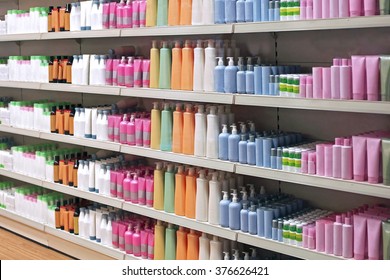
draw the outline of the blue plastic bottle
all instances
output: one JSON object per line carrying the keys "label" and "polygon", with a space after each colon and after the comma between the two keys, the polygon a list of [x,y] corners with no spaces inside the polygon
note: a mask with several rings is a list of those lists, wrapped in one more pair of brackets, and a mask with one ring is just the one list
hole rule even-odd
{"label": "blue plastic bottle", "polygon": [[235,23],[236,21],[236,0],[225,0],[225,22],[228,23]]}
{"label": "blue plastic bottle", "polygon": [[271,151],[271,168],[273,169],[277,169],[277,150],[276,148],[272,148]]}
{"label": "blue plastic bottle", "polygon": [[274,10],[275,2],[273,1],[269,1],[268,17],[268,21],[274,21],[274,12],[275,14]]}
{"label": "blue plastic bottle", "polygon": [[241,60],[241,64],[240,61],[240,60],[239,60],[237,76],[237,93],[241,94],[245,94],[246,92],[246,75],[245,66]]}
{"label": "blue plastic bottle", "polygon": [[246,189],[245,191],[245,187],[242,187],[242,191],[240,192],[242,195],[242,197],[240,201],[242,208],[244,204],[250,205],[249,204],[248,195]]}
{"label": "blue plastic bottle", "polygon": [[280,220],[278,222],[278,240],[279,242],[283,242],[283,222],[284,221]]}
{"label": "blue plastic bottle", "polygon": [[229,200],[228,193],[224,191],[223,194],[223,198],[220,202],[220,226],[225,228],[229,227],[229,205],[231,201]]}
{"label": "blue plastic bottle", "polygon": [[268,94],[272,96],[275,95],[274,90],[274,75],[270,75],[269,78],[269,92]]}
{"label": "blue plastic bottle", "polygon": [[217,92],[224,92],[224,83],[225,69],[226,67],[224,66],[223,59],[222,57],[217,57],[218,61],[218,65],[215,67],[214,72],[214,90]]}
{"label": "blue plastic bottle", "polygon": [[247,61],[247,69],[245,73],[246,77],[246,83],[245,81],[246,89],[246,93],[249,94],[254,94],[255,92],[254,87],[255,83],[254,78],[254,67],[251,62],[251,58],[249,57]]}
{"label": "blue plastic bottle", "polygon": [[263,137],[257,137],[255,141],[256,149],[256,166],[263,167]]}
{"label": "blue plastic bottle", "polygon": [[280,89],[279,87],[280,79],[279,75],[275,75],[274,78],[274,95],[279,96],[280,96]]}
{"label": "blue plastic bottle", "polygon": [[240,227],[241,231],[246,232],[248,232],[248,207],[246,203],[243,204],[243,209],[241,209],[240,214],[240,219],[241,223]]}
{"label": "blue plastic bottle", "polygon": [[257,209],[257,235],[261,237],[264,237],[264,208],[262,207],[258,208]]}
{"label": "blue plastic bottle", "polygon": [[228,132],[227,125],[225,124],[223,124],[222,133],[219,134],[219,159],[224,160],[228,160],[228,139],[230,134]]}
{"label": "blue plastic bottle", "polygon": [[240,228],[240,217],[241,205],[238,201],[237,194],[233,193],[232,195],[233,197],[232,201],[229,205],[229,228],[233,230],[239,230]]}
{"label": "blue plastic bottle", "polygon": [[268,14],[269,4],[269,0],[261,0],[261,21],[268,21]]}
{"label": "blue plastic bottle", "polygon": [[272,227],[273,213],[273,209],[269,208],[268,208],[264,210],[264,234],[265,238],[270,239],[272,239]]}
{"label": "blue plastic bottle", "polygon": [[224,74],[224,92],[227,93],[237,93],[237,74],[238,70],[237,66],[234,65],[234,61],[233,57],[228,57],[229,63],[228,61],[228,65],[225,69]]}
{"label": "blue plastic bottle", "polygon": [[238,0],[236,3],[236,22],[245,22],[245,1],[243,0]]}
{"label": "blue plastic bottle", "polygon": [[254,94],[258,95],[262,95],[263,94],[262,89],[262,68],[260,65],[256,65],[255,67],[254,65]]}
{"label": "blue plastic bottle", "polygon": [[272,239],[276,241],[278,240],[278,220],[276,219],[275,218],[272,222]]}
{"label": "blue plastic bottle", "polygon": [[245,22],[253,22],[253,0],[246,0],[245,3]]}
{"label": "blue plastic bottle", "polygon": [[256,22],[260,22],[261,20],[261,0],[253,0],[253,21]]}
{"label": "blue plastic bottle", "polygon": [[215,0],[214,18],[215,25],[216,24],[221,24],[225,23],[225,0]]}
{"label": "blue plastic bottle", "polygon": [[257,234],[257,220],[256,205],[252,205],[248,214],[248,230],[250,234],[255,235]]}
{"label": "blue plastic bottle", "polygon": [[241,141],[239,143],[239,163],[243,164],[247,164],[247,144],[246,135],[242,134],[241,135]]}
{"label": "blue plastic bottle", "polygon": [[271,154],[272,142],[272,138],[267,138],[263,139],[263,166],[269,168],[271,168]]}
{"label": "blue plastic bottle", "polygon": [[280,1],[275,1],[274,14],[274,21],[280,21]]}
{"label": "blue plastic bottle", "polygon": [[270,95],[269,90],[269,77],[271,74],[271,67],[269,66],[262,66],[262,72],[261,76],[262,84],[262,94],[265,95]]}
{"label": "blue plastic bottle", "polygon": [[228,142],[228,157],[229,161],[234,162],[238,162],[239,158],[239,151],[238,153],[240,137],[237,133],[237,129],[235,125],[232,125],[232,133],[233,134],[229,135]]}
{"label": "blue plastic bottle", "polygon": [[247,163],[251,165],[256,165],[256,150],[255,137],[254,135],[250,135],[249,137],[249,141],[247,144]]}
{"label": "blue plastic bottle", "polygon": [[283,153],[282,148],[278,147],[280,148],[277,148],[277,168],[278,170],[282,170],[282,166],[283,168],[282,163]]}

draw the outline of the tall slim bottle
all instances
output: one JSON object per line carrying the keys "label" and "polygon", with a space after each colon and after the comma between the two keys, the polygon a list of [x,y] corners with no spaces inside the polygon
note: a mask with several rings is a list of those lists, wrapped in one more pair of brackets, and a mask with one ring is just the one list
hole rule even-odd
{"label": "tall slim bottle", "polygon": [[219,240],[218,236],[213,236],[213,238],[210,242],[210,260],[221,260],[223,259],[223,255],[222,242],[220,241]]}
{"label": "tall slim bottle", "polygon": [[184,227],[182,227],[180,226],[178,231],[176,232],[177,238],[176,256],[176,260],[186,260],[187,258],[187,232]]}
{"label": "tall slim bottle", "polygon": [[196,91],[203,91],[204,87],[204,77],[205,57],[205,50],[203,47],[203,41],[198,39],[196,48],[194,50],[194,60],[193,81],[193,90]]}
{"label": "tall slim bottle", "polygon": [[159,86],[160,89],[170,89],[171,87],[171,50],[169,46],[168,42],[163,42],[163,46],[160,50],[160,57]]}
{"label": "tall slim bottle", "polygon": [[168,0],[157,0],[157,26],[167,26],[168,24]]}
{"label": "tall slim bottle", "polygon": [[207,234],[203,232],[201,237],[199,239],[199,260],[209,260],[210,258],[210,240],[207,236]]}
{"label": "tall slim bottle", "polygon": [[175,214],[181,216],[185,216],[185,209],[186,189],[186,176],[184,172],[184,166],[179,166],[178,169],[177,173],[175,175],[175,204],[174,211],[175,209]]}
{"label": "tall slim bottle", "polygon": [[176,104],[176,109],[173,113],[173,123],[172,144],[172,152],[177,153],[183,153],[183,136],[184,138],[183,131],[183,117],[182,106],[181,102]]}
{"label": "tall slim bottle", "polygon": [[[160,64],[160,52],[158,48],[158,44],[157,41],[152,41],[152,47],[150,51],[150,88],[159,88]],[[157,1],[155,0],[150,0],[153,1]]]}
{"label": "tall slim bottle", "polygon": [[165,260],[176,260],[176,230],[173,225],[169,223],[167,229],[166,227],[165,236]]}
{"label": "tall slim bottle", "polygon": [[182,72],[181,74],[182,68],[182,50],[180,41],[175,41],[175,46],[172,50],[172,66],[171,85],[171,89],[178,90],[182,89],[181,88],[181,78]]}
{"label": "tall slim bottle", "polygon": [[180,25],[191,25],[192,21],[192,0],[183,0],[181,1],[180,20]]}
{"label": "tall slim bottle", "polygon": [[186,111],[183,115],[183,154],[190,155],[194,155],[194,151],[195,127],[195,115],[193,112],[191,104],[187,104],[186,107]]}
{"label": "tall slim bottle", "polygon": [[192,47],[191,42],[190,40],[186,40],[184,48],[182,50],[182,57],[181,78],[181,89],[183,90],[187,90],[192,91],[193,89],[193,82],[194,60],[194,51]]}
{"label": "tall slim bottle", "polygon": [[169,1],[168,12],[168,25],[171,26],[175,26],[180,25],[180,8],[181,0],[171,0]]}
{"label": "tall slim bottle", "polygon": [[161,132],[160,149],[163,151],[172,151],[172,113],[170,109],[169,103],[165,103],[164,105],[164,109],[161,114]]}
{"label": "tall slim bottle", "polygon": [[192,219],[195,219],[196,213],[196,185],[195,168],[191,167],[189,170],[188,174],[186,177],[186,189],[185,210],[185,216]]}
{"label": "tall slim bottle", "polygon": [[160,161],[156,164],[156,168],[154,172],[154,184],[153,207],[157,210],[163,210],[164,208],[164,182],[163,165]]}
{"label": "tall slim bottle", "polygon": [[206,156],[206,136],[207,122],[206,115],[204,111],[204,105],[198,105],[197,110],[198,110],[196,114],[195,115],[195,123],[194,144],[194,155],[202,157]]}
{"label": "tall slim bottle", "polygon": [[196,220],[198,221],[207,222],[208,220],[208,213],[209,191],[209,183],[207,179],[206,180],[205,170],[200,170],[199,172],[199,176],[196,180]]}
{"label": "tall slim bottle", "polygon": [[204,85],[203,87],[205,92],[210,92],[214,91],[214,70],[217,65],[216,58],[216,51],[213,40],[208,40],[208,45],[205,49],[205,53],[204,74]]}
{"label": "tall slim bottle", "polygon": [[155,231],[154,235],[155,239],[154,244],[154,260],[164,260],[165,258],[165,228],[163,224],[160,220],[158,220],[156,225],[155,226]]}
{"label": "tall slim bottle", "polygon": [[209,182],[209,191],[208,212],[208,221],[209,223],[214,225],[218,225],[220,221],[219,210],[220,202],[222,199],[222,194],[221,196],[222,188],[221,183],[218,179],[218,172],[214,172],[212,175],[212,178]]}
{"label": "tall slim bottle", "polygon": [[170,213],[174,213],[175,192],[175,179],[174,168],[173,164],[168,164],[167,171],[166,169],[164,180],[164,211]]}
{"label": "tall slim bottle", "polygon": [[206,157],[214,159],[218,159],[218,148],[219,126],[219,117],[216,113],[216,108],[217,107],[214,106],[210,107],[210,112],[207,116],[207,133],[206,140],[207,144],[206,149]]}
{"label": "tall slim bottle", "polygon": [[161,112],[159,108],[159,103],[154,101],[153,105],[153,109],[151,111],[151,148],[154,149],[158,150],[160,149],[161,129]]}
{"label": "tall slim bottle", "polygon": [[189,234],[187,236],[188,241],[187,252],[187,260],[198,260],[199,258],[199,237],[195,230],[191,229]]}
{"label": "tall slim bottle", "polygon": [[156,26],[157,16],[157,0],[145,0],[147,1],[146,8],[146,26],[148,27],[152,27]]}

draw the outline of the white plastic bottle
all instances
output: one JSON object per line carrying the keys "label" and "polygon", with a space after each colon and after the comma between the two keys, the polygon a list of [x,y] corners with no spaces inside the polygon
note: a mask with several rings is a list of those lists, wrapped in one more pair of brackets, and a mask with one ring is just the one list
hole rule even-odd
{"label": "white plastic bottle", "polygon": [[193,90],[196,91],[203,91],[204,85],[204,77],[205,57],[205,51],[203,47],[203,41],[198,39],[196,48],[194,50],[194,61],[193,82]]}
{"label": "white plastic bottle", "polygon": [[222,198],[221,192],[222,190],[221,183],[218,179],[218,172],[214,172],[212,175],[212,179],[209,182],[209,191],[208,212],[208,221],[209,223],[214,225],[218,225],[220,221],[219,205]]}
{"label": "white plastic bottle", "polygon": [[207,236],[207,234],[203,232],[201,237],[199,239],[199,260],[209,260],[210,258],[210,240]]}
{"label": "white plastic bottle", "polygon": [[213,236],[213,238],[210,242],[210,260],[221,260],[223,259],[223,255],[222,242],[220,241],[219,240],[218,236]]}
{"label": "white plastic bottle", "polygon": [[198,105],[198,111],[195,115],[195,125],[194,154],[195,156],[204,157],[206,156],[206,147],[207,119],[206,115],[204,111],[204,105]]}
{"label": "white plastic bottle", "polygon": [[[203,88],[205,92],[210,92],[214,91],[214,70],[217,65],[216,60],[216,50],[214,46],[214,41],[209,39],[208,44],[208,45],[205,49],[205,54],[204,75],[204,86]],[[209,0],[204,0],[207,1]]]}
{"label": "white plastic bottle", "polygon": [[208,220],[208,209],[209,193],[208,188],[209,190],[209,183],[205,175],[205,170],[200,170],[199,172],[199,176],[196,180],[196,212],[195,217],[197,221],[207,222]]}
{"label": "white plastic bottle", "polygon": [[203,0],[193,0],[192,3],[192,25],[201,25],[202,23],[202,18],[203,4]]}
{"label": "white plastic bottle", "polygon": [[217,159],[218,157],[218,138],[220,129],[219,128],[219,117],[216,113],[216,109],[215,105],[210,107],[210,112],[207,116],[207,129],[206,144],[207,142],[206,151],[206,157],[213,159]]}

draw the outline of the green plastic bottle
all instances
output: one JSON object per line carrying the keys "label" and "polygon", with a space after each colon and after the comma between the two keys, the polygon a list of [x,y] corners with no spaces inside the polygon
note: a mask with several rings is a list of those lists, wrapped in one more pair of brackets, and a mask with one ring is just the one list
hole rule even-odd
{"label": "green plastic bottle", "polygon": [[165,235],[165,260],[176,260],[176,230],[172,224],[168,224],[168,227],[166,228]]}
{"label": "green plastic bottle", "polygon": [[168,164],[167,171],[165,172],[164,185],[164,211],[170,213],[174,213],[175,190],[175,179],[174,168],[173,164]]}
{"label": "green plastic bottle", "polygon": [[159,83],[159,88],[162,89],[171,89],[171,65],[172,61],[171,56],[171,50],[169,47],[168,42],[164,41],[163,44],[162,48],[160,50],[160,69],[159,74],[160,72]]}
{"label": "green plastic bottle", "polygon": [[160,149],[163,151],[172,151],[172,124],[173,126],[172,119],[172,112],[170,109],[169,103],[165,103],[164,105],[164,109],[161,113],[161,134]]}
{"label": "green plastic bottle", "polygon": [[168,24],[168,0],[158,0],[157,5],[157,26],[167,26]]}

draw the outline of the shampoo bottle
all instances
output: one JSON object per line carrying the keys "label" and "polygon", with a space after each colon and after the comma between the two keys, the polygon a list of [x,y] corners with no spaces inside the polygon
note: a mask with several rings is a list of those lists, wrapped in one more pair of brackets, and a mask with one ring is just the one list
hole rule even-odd
{"label": "shampoo bottle", "polygon": [[160,61],[159,82],[159,88],[162,89],[170,89],[171,87],[171,51],[168,45],[168,42],[163,42],[163,46],[160,50]]}
{"label": "shampoo bottle", "polygon": [[147,0],[146,5],[146,26],[148,27],[152,27],[156,26],[157,16],[157,0]]}
{"label": "shampoo bottle", "polygon": [[[247,61],[247,70],[245,73],[245,92],[248,94],[253,94],[255,93],[254,88],[254,67],[252,64],[250,56]],[[247,0],[246,2],[248,2]]]}
{"label": "shampoo bottle", "polygon": [[131,184],[131,177],[130,172],[128,172],[125,179],[123,181],[123,191],[124,191],[123,195],[123,199],[126,201],[131,201],[131,196],[130,192]]}
{"label": "shampoo bottle", "polygon": [[176,260],[186,260],[187,258],[187,233],[185,229],[185,228],[180,226],[178,231],[176,233],[177,237],[176,256]]}
{"label": "shampoo bottle", "polygon": [[154,260],[164,260],[165,258],[165,228],[162,222],[163,221],[158,220],[156,225],[155,226],[155,231],[154,238],[155,236],[154,245]]}
{"label": "shampoo bottle", "polygon": [[[240,56],[238,64],[237,81],[237,92],[240,94],[245,94],[246,92],[246,75],[245,66],[243,62],[243,58],[241,57]],[[244,2],[243,0],[242,2]]]}
{"label": "shampoo bottle", "polygon": [[156,20],[157,26],[167,26],[168,24],[168,0],[157,0],[157,22]]}
{"label": "shampoo bottle", "polygon": [[202,157],[206,156],[206,129],[207,124],[206,115],[204,111],[204,105],[198,105],[198,111],[195,115],[195,126],[194,147],[194,155],[197,156]]}
{"label": "shampoo bottle", "polygon": [[237,133],[237,129],[235,125],[232,125],[232,133],[233,134],[229,135],[228,142],[228,160],[232,162],[238,162],[239,158],[238,152],[240,136]]}
{"label": "shampoo bottle", "polygon": [[168,224],[168,227],[166,228],[165,237],[165,260],[176,260],[176,231],[173,225],[172,224]]}
{"label": "shampoo bottle", "polygon": [[227,93],[237,93],[237,74],[238,70],[237,66],[234,65],[234,61],[233,57],[228,57],[229,63],[228,61],[228,66],[225,68],[224,73],[224,92]]}
{"label": "shampoo bottle", "polygon": [[182,50],[182,57],[181,78],[181,89],[184,90],[189,90],[189,91],[193,90],[193,82],[194,60],[194,51],[191,45],[191,41],[190,40],[186,40],[184,48]]}
{"label": "shampoo bottle", "polygon": [[222,248],[222,242],[220,241],[219,240],[218,236],[213,236],[213,238],[210,242],[210,260],[221,260],[223,259]]}
{"label": "shampoo bottle", "polygon": [[229,221],[229,228],[233,230],[239,230],[240,228],[240,217],[241,205],[238,201],[237,194],[233,193],[233,197],[232,201],[229,205],[229,215],[228,213]]}
{"label": "shampoo bottle", "polygon": [[[203,73],[204,80],[204,91],[209,92],[214,91],[214,70],[216,66],[216,50],[214,46],[214,41],[212,40],[208,40],[208,45],[205,49],[205,53],[204,74]],[[209,0],[203,0],[206,1],[211,1]],[[213,1],[215,0],[210,0]]]}
{"label": "shampoo bottle", "polygon": [[246,232],[248,232],[248,218],[249,220],[248,213],[249,215],[247,203],[244,203],[243,205],[243,209],[241,209],[240,214],[240,227],[241,231]]}
{"label": "shampoo bottle", "polygon": [[236,1],[234,0],[229,0],[225,1],[225,22],[228,23],[235,23],[236,21]]}
{"label": "shampoo bottle", "polygon": [[203,232],[201,237],[199,239],[199,260],[209,260],[210,258],[210,240],[207,236],[207,234]]}
{"label": "shampoo bottle", "polygon": [[172,70],[171,85],[171,89],[176,90],[180,90],[181,88],[182,62],[182,50],[180,41],[175,42],[175,46],[172,50]]}
{"label": "shampoo bottle", "polygon": [[247,144],[247,163],[251,165],[256,165],[256,150],[255,137],[254,135],[250,135],[249,137],[249,141]]}
{"label": "shampoo bottle", "polygon": [[220,223],[219,221],[220,226],[225,227],[225,228],[229,227],[229,204],[232,202],[229,200],[228,193],[225,191],[223,191],[223,198],[220,202],[219,210],[220,214]]}
{"label": "shampoo bottle", "polygon": [[228,141],[230,133],[229,135],[228,131],[227,126],[226,124],[223,124],[222,133],[219,134],[219,154],[218,158],[222,160],[227,160],[229,159],[228,154],[229,148],[228,150],[229,145],[229,141]]}
{"label": "shampoo bottle", "polygon": [[125,114],[122,121],[120,122],[120,126],[119,130],[120,134],[120,138],[119,142],[122,144],[127,144],[127,133],[128,119],[126,114]]}
{"label": "shampoo bottle", "polygon": [[175,214],[181,216],[185,216],[185,209],[186,189],[186,176],[184,172],[184,166],[179,166],[178,169],[177,173],[175,175],[175,204],[174,211],[175,209]]}
{"label": "shampoo bottle", "polygon": [[186,190],[185,209],[185,216],[192,219],[195,219],[196,215],[196,185],[195,168],[191,167],[192,168],[189,168],[188,174],[186,177]]}
{"label": "shampoo bottle", "polygon": [[252,205],[250,208],[250,212],[248,214],[248,230],[250,234],[255,235],[257,234],[257,220],[256,205]]}
{"label": "shampoo bottle", "polygon": [[169,213],[173,213],[175,212],[174,208],[175,196],[175,181],[174,168],[173,164],[168,164],[168,165],[167,169],[165,173],[164,188],[164,211]]}
{"label": "shampoo bottle", "polygon": [[153,207],[157,210],[163,210],[164,208],[164,183],[163,166],[164,165],[160,162],[156,164],[156,168],[154,172],[154,186]]}
{"label": "shampoo bottle", "polygon": [[192,110],[192,108],[191,104],[187,104],[186,107],[186,111],[183,115],[183,135],[182,133],[183,141],[183,154],[190,155],[194,155],[194,151],[195,127],[195,116]]}
{"label": "shampoo bottle", "polygon": [[192,25],[201,25],[202,23],[203,2],[203,1],[204,0],[193,0],[192,3]]}
{"label": "shampoo bottle", "polygon": [[172,113],[169,106],[169,102],[164,104],[164,109],[161,114],[161,132],[160,149],[163,151],[171,151],[172,149]]}
{"label": "shampoo bottle", "polygon": [[218,64],[215,68],[214,73],[214,91],[219,92],[225,92],[224,88],[225,84],[225,68],[222,57],[218,57]]}
{"label": "shampoo bottle", "polygon": [[214,19],[215,24],[221,24],[225,23],[225,1],[223,0],[215,0],[215,4]]}
{"label": "shampoo bottle", "polygon": [[219,205],[222,198],[221,194],[222,192],[221,183],[218,179],[218,172],[214,172],[212,175],[212,179],[209,182],[209,191],[208,212],[208,221],[210,224],[217,225],[219,224],[220,220]]}
{"label": "shampoo bottle", "polygon": [[136,144],[135,129],[135,116],[132,114],[130,118],[130,120],[127,124],[127,136],[126,141],[128,145],[134,146]]}
{"label": "shampoo bottle", "polygon": [[180,6],[181,0],[171,0],[169,1],[168,10],[168,25],[171,26],[176,26],[180,24]]}
{"label": "shampoo bottle", "polygon": [[191,25],[192,21],[192,0],[181,0],[180,19],[180,25]]}
{"label": "shampoo bottle", "polygon": [[187,250],[187,260],[198,260],[199,258],[199,237],[195,230],[191,229],[189,234],[187,236],[188,243]]}
{"label": "shampoo bottle", "polygon": [[196,216],[195,216],[197,221],[207,222],[208,220],[208,213],[209,191],[209,183],[207,179],[206,180],[205,170],[200,170],[199,173],[199,178],[196,179]]}
{"label": "shampoo bottle", "polygon": [[219,118],[216,114],[216,107],[212,106],[211,108],[210,106],[210,112],[207,116],[207,135],[206,140],[207,144],[206,149],[206,157],[208,158],[217,159],[218,157],[218,147],[219,125]]}
{"label": "shampoo bottle", "polygon": [[[150,88],[159,88],[160,68],[160,50],[159,52],[157,41],[153,41],[152,43],[152,47],[150,51]],[[147,4],[151,1],[157,1],[155,0],[148,0]]]}
{"label": "shampoo bottle", "polygon": [[151,112],[151,148],[154,149],[160,149],[161,129],[161,113],[159,109],[158,102],[154,102],[153,104],[153,108]]}
{"label": "shampoo bottle", "polygon": [[194,60],[193,81],[193,90],[196,91],[203,91],[204,87],[204,77],[205,57],[205,51],[203,47],[203,41],[198,39],[196,48],[194,50]]}
{"label": "shampoo bottle", "polygon": [[239,157],[239,162],[242,164],[247,164],[247,144],[248,144],[246,139],[246,135],[242,134],[241,135],[241,141],[239,143],[239,151],[238,149]]}
{"label": "shampoo bottle", "polygon": [[183,151],[183,136],[184,138],[183,131],[183,117],[182,106],[181,102],[176,104],[176,109],[173,113],[173,123],[172,144],[172,152],[177,153],[182,153]]}

